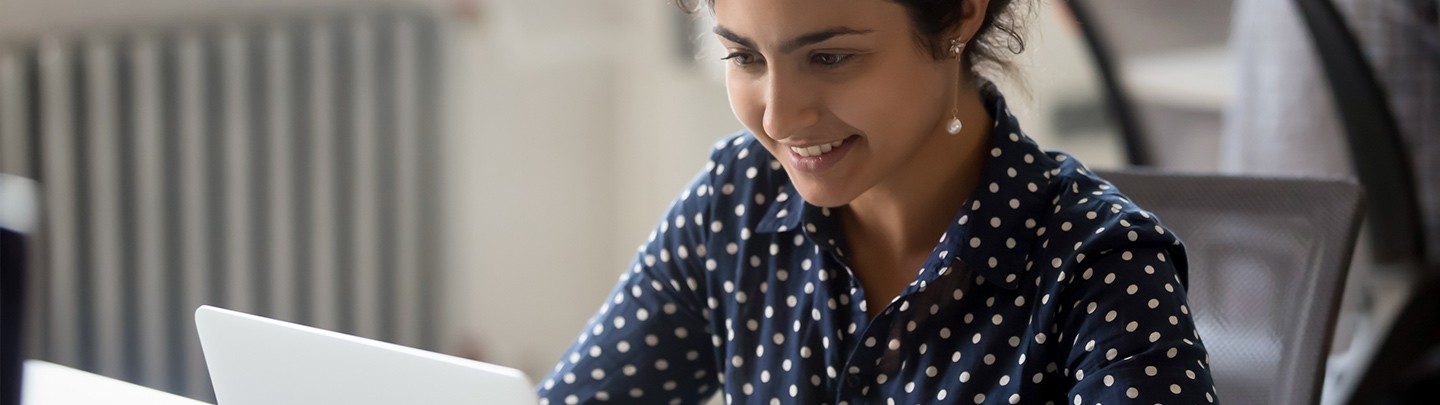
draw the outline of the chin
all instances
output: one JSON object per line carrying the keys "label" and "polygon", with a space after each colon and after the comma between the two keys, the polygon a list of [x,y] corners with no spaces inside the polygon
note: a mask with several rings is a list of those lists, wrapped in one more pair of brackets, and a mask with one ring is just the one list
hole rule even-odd
{"label": "chin", "polygon": [[843,186],[819,184],[813,181],[795,181],[795,186],[797,191],[806,202],[812,205],[825,208],[834,208],[843,206],[849,204],[857,195],[850,192]]}

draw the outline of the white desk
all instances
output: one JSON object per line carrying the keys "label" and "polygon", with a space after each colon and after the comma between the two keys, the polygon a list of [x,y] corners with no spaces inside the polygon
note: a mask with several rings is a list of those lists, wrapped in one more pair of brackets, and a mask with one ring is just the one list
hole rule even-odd
{"label": "white desk", "polygon": [[96,404],[127,405],[204,405],[205,403],[165,392],[39,360],[27,360],[24,365],[22,395],[21,405],[73,405]]}

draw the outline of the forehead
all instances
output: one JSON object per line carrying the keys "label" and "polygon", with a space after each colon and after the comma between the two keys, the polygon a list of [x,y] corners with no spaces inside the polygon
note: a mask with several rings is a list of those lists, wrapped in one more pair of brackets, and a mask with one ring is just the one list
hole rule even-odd
{"label": "forehead", "polygon": [[714,0],[714,10],[716,24],[738,34],[754,39],[763,46],[770,45],[797,34],[838,27],[872,30],[878,32],[895,31],[906,32],[910,26],[903,6],[887,0]]}

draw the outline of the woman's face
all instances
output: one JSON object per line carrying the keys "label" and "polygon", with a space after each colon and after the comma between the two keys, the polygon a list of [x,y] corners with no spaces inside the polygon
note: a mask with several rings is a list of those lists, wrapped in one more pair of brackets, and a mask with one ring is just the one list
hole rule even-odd
{"label": "woman's face", "polygon": [[843,206],[891,177],[912,175],[921,168],[907,166],[907,160],[943,136],[958,81],[958,61],[937,60],[917,44],[904,7],[885,0],[716,0],[714,7],[717,36],[727,51],[727,88],[732,108],[737,117],[784,167],[801,195],[811,204],[827,207]]}

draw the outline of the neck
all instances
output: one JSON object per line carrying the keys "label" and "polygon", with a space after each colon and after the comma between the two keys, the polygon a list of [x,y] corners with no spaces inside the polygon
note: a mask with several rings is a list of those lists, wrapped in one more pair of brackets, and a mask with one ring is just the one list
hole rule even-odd
{"label": "neck", "polygon": [[899,171],[855,199],[841,211],[842,228],[852,247],[863,246],[869,254],[896,257],[929,254],[953,217],[966,202],[971,192],[977,185],[984,162],[989,156],[990,134],[994,121],[982,103],[979,91],[972,85],[960,90],[959,112],[963,127],[960,134],[950,135],[945,128],[948,117],[937,125],[927,145]]}

